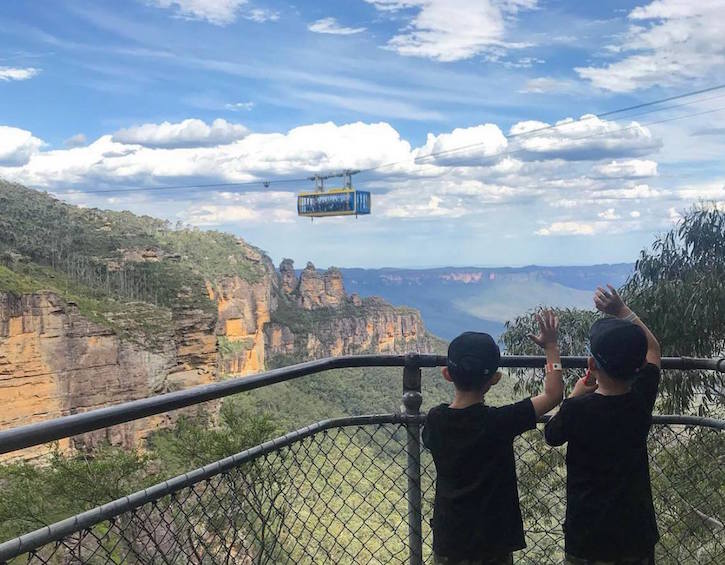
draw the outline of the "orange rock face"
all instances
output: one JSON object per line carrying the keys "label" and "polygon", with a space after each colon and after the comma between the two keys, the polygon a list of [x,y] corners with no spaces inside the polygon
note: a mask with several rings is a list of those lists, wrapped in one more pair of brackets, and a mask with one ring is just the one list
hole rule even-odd
{"label": "orange rock face", "polygon": [[[92,322],[81,316],[76,307],[52,293],[42,292],[18,297],[0,292],[0,396],[3,400],[3,409],[0,415],[0,430],[149,396],[158,393],[211,382],[214,377],[216,342],[212,324],[198,316],[180,317],[169,331],[163,349],[151,352],[130,341],[123,341],[111,330]],[[61,448],[94,444],[107,440],[118,445],[133,445],[176,415],[144,419],[62,441]],[[5,459],[36,457],[48,452],[47,445],[6,456]]]}
{"label": "orange rock face", "polygon": [[[115,331],[86,319],[75,306],[49,291],[19,296],[0,293],[0,394],[4,408],[0,416],[0,429],[5,429],[211,382],[222,376],[239,376],[262,372],[276,355],[300,361],[330,356],[380,352],[429,351],[428,336],[417,311],[395,308],[379,299],[363,299],[356,295],[347,297],[340,272],[334,268],[320,274],[310,263],[298,280],[290,260],[278,276],[266,255],[250,255],[247,259],[261,263],[263,275],[249,281],[233,275],[206,282],[206,294],[216,305],[216,314],[181,308],[174,310],[153,347],[142,340],[122,338]],[[61,441],[61,449],[97,445],[101,440],[124,446],[137,445],[155,429],[173,424],[181,410]],[[35,458],[49,452],[48,445],[13,454],[9,458]],[[280,300],[294,320],[281,323],[274,317]]]}

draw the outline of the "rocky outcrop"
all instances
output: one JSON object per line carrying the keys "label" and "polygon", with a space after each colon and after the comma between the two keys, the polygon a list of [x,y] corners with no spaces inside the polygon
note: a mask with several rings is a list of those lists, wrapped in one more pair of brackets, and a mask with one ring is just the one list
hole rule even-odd
{"label": "rocky outcrop", "polygon": [[[188,387],[211,382],[215,376],[216,343],[213,320],[199,312],[180,312],[170,320],[160,347],[148,348],[129,340],[121,339],[113,329],[91,321],[80,314],[77,306],[48,291],[19,296],[0,292],[0,395],[3,399],[3,410],[0,414],[0,430]],[[91,446],[106,440],[116,444],[131,445],[146,437],[153,430],[168,424],[178,413],[165,416],[147,418],[60,442],[60,448]],[[31,458],[47,451],[47,447],[38,447],[11,457]]]}
{"label": "rocky outcrop", "polygon": [[324,357],[368,353],[392,353],[409,351],[430,352],[430,343],[418,311],[406,308],[396,308],[378,298],[362,299],[358,294],[346,295],[342,275],[338,269],[332,268],[322,273],[318,272],[312,263],[308,263],[297,280],[291,260],[285,259],[280,266],[281,308],[272,314],[272,322],[265,330],[267,345],[267,355],[274,365]]}
{"label": "rocky outcrop", "polygon": [[284,296],[293,301],[300,307],[306,310],[313,310],[323,308],[336,308],[346,303],[348,298],[344,286],[343,278],[341,272],[333,267],[321,274],[310,261],[297,279],[292,260],[286,258],[280,265],[281,290]]}
{"label": "rocky outcrop", "polygon": [[290,259],[284,259],[281,263],[279,268],[280,274],[280,287],[283,294],[289,296],[297,291],[298,281],[294,268],[294,262]]}
{"label": "rocky outcrop", "polygon": [[[5,401],[0,420],[0,430],[212,382],[221,377],[247,375],[281,364],[337,355],[429,351],[428,339],[419,314],[413,310],[394,307],[379,299],[364,299],[346,294],[341,274],[336,268],[319,273],[310,262],[298,279],[290,260],[283,261],[278,275],[268,257],[246,245],[245,258],[261,275],[255,277],[223,276],[206,282],[206,295],[217,308],[210,310],[193,309],[180,295],[178,306],[170,309],[142,303],[125,303],[119,311],[104,313],[105,318],[94,321],[83,315],[76,305],[49,291],[20,295],[0,292],[0,396]],[[128,446],[137,444],[157,428],[169,425],[182,412],[178,411],[166,415],[148,418],[60,442],[61,449],[92,447],[102,441]],[[47,445],[11,456],[33,458],[48,452]],[[182,288],[182,293],[191,294],[192,289]]]}

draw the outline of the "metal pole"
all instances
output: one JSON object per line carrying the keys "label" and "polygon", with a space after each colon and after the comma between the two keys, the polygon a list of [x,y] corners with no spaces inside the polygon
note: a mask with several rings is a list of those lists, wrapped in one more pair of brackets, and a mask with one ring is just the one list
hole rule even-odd
{"label": "metal pole", "polygon": [[423,565],[422,546],[421,471],[420,464],[420,425],[417,419],[422,402],[421,385],[421,369],[416,355],[410,355],[406,359],[403,375],[403,403],[406,416],[410,418],[406,423],[407,439],[406,449],[407,457],[407,466],[406,471],[407,479],[408,527],[409,565]]}

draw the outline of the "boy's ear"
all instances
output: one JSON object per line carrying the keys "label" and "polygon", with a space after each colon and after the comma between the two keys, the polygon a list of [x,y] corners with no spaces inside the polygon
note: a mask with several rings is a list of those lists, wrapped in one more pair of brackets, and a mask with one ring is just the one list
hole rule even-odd
{"label": "boy's ear", "polygon": [[593,372],[597,370],[597,366],[594,358],[590,356],[588,359],[587,363],[588,365],[588,369]]}
{"label": "boy's ear", "polygon": [[484,393],[488,392],[492,386],[496,385],[501,379],[503,374],[499,371],[497,371],[487,382],[484,387]]}
{"label": "boy's ear", "polygon": [[442,375],[446,381],[450,382],[454,382],[447,367],[443,366],[441,371]]}

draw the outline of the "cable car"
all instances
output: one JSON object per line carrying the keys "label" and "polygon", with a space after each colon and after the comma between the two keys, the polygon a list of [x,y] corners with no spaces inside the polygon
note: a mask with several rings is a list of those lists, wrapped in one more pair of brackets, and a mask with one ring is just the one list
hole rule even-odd
{"label": "cable car", "polygon": [[[371,213],[371,194],[367,191],[356,190],[352,187],[351,176],[357,171],[346,171],[341,174],[310,177],[316,184],[315,191],[299,193],[297,207],[299,216],[314,218],[318,217],[367,215]],[[324,180],[341,176],[345,178],[345,187],[326,190],[324,188]]]}

